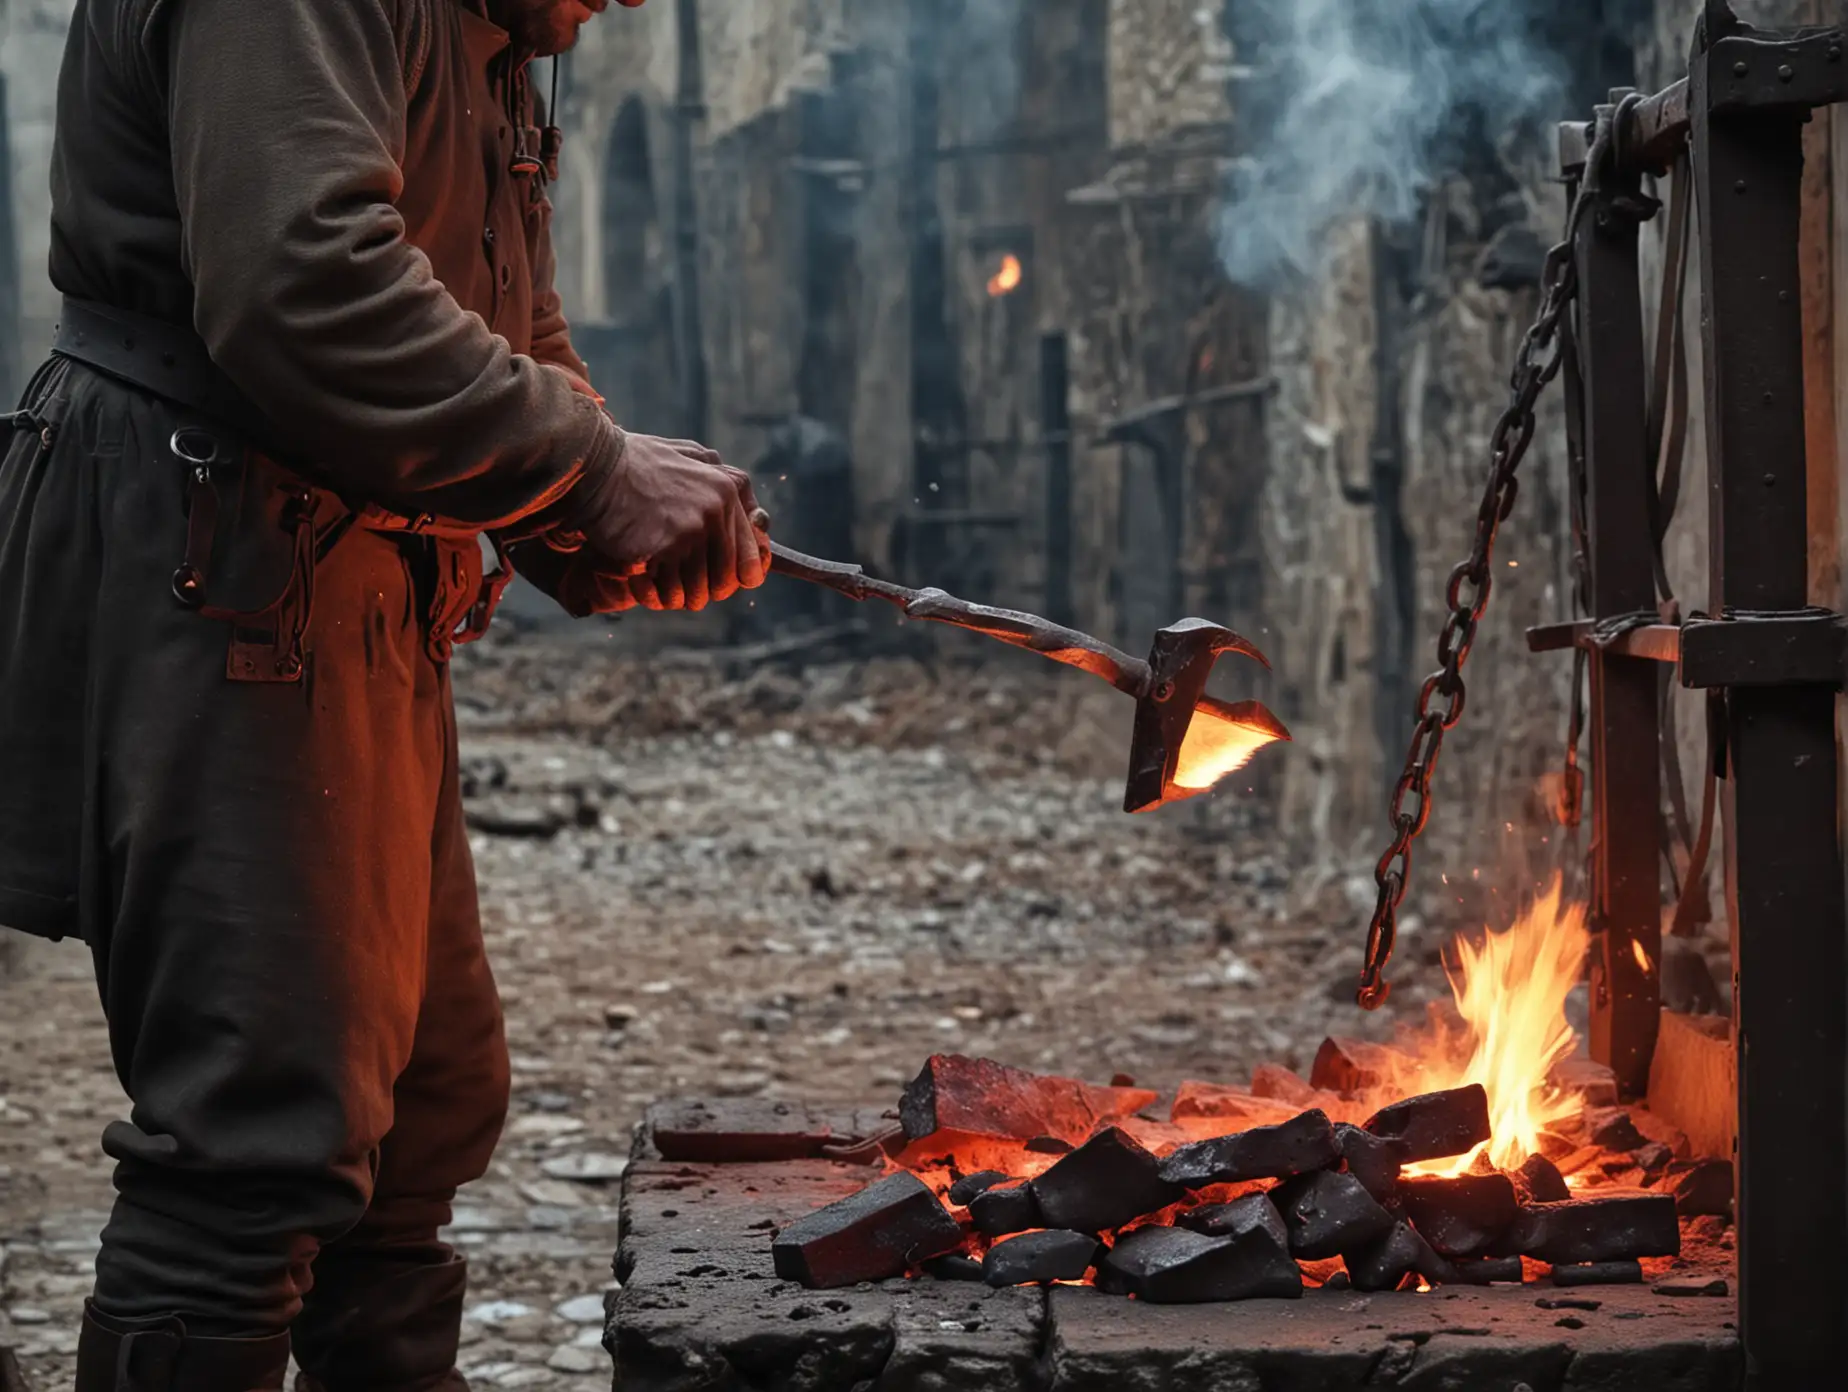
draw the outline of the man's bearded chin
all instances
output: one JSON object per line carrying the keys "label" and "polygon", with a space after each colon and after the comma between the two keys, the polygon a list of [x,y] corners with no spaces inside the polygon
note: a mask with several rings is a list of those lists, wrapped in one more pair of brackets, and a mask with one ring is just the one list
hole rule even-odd
{"label": "man's bearded chin", "polygon": [[566,52],[576,44],[582,24],[605,7],[604,0],[491,0],[491,10],[509,31],[517,46],[543,58]]}

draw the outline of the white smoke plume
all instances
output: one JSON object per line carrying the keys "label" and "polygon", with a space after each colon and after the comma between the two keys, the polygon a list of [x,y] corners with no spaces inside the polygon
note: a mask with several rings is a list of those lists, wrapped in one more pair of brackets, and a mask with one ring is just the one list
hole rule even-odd
{"label": "white smoke plume", "polygon": [[1234,0],[1240,32],[1263,35],[1246,61],[1261,64],[1266,79],[1240,112],[1244,156],[1234,169],[1218,229],[1225,271],[1237,282],[1264,287],[1317,271],[1323,234],[1336,220],[1367,213],[1392,221],[1412,216],[1439,166],[1440,153],[1464,122],[1477,121],[1490,137],[1537,120],[1563,117],[1564,67],[1535,32],[1536,16],[1565,0]]}

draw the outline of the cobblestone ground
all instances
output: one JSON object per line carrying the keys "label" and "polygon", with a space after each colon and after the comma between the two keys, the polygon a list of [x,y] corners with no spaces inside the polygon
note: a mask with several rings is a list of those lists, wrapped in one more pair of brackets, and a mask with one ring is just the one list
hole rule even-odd
{"label": "cobblestone ground", "polygon": [[[597,1342],[616,1240],[615,1178],[644,1103],[673,1092],[854,1101],[891,1098],[931,1051],[961,1051],[1103,1079],[1123,1071],[1158,1087],[1192,1076],[1240,1080],[1261,1060],[1304,1067],[1323,1033],[1383,1030],[1348,1004],[1369,880],[1284,865],[1252,819],[1245,787],[1135,820],[1119,812],[1129,705],[1077,676],[1031,670],[945,675],[903,661],[824,667],[799,676],[691,657],[638,665],[581,642],[525,637],[474,652],[458,670],[471,815],[486,925],[509,1017],[515,1084],[513,1117],[491,1174],[460,1197],[452,1238],[473,1261],[463,1365],[478,1386],[570,1389],[609,1385],[610,1361]],[[82,949],[14,944],[0,975],[0,1347],[14,1346],[37,1390],[68,1385],[76,1324],[110,1190],[96,1138],[123,1107]],[[1439,984],[1434,928],[1411,934],[1395,1006],[1414,1012]]]}

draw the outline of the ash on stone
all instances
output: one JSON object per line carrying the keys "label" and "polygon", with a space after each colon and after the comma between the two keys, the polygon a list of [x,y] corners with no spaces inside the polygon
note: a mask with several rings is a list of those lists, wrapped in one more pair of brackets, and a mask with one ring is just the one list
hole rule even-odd
{"label": "ash on stone", "polygon": [[914,1175],[904,1171],[793,1222],[773,1239],[773,1259],[776,1275],[814,1289],[830,1289],[901,1275],[911,1266],[957,1249],[963,1241],[962,1229],[933,1192]]}
{"label": "ash on stone", "polygon": [[996,1186],[1009,1182],[1010,1176],[996,1170],[985,1170],[960,1178],[949,1188],[948,1197],[952,1204],[966,1207],[976,1196]]}
{"label": "ash on stone", "polygon": [[1116,1228],[1165,1207],[1182,1197],[1182,1189],[1163,1180],[1158,1159],[1122,1129],[1108,1126],[1029,1183],[1045,1226],[1094,1233]]}
{"label": "ash on stone", "polygon": [[1174,1304],[1300,1296],[1303,1288],[1300,1269],[1288,1253],[1280,1229],[1254,1219],[1244,1231],[1220,1237],[1209,1237],[1186,1229],[1156,1226],[1138,1229],[1121,1237],[1099,1268],[1097,1278],[1100,1289],[1153,1303]]}
{"label": "ash on stone", "polygon": [[1419,1231],[1438,1253],[1450,1258],[1463,1258],[1484,1255],[1515,1222],[1520,1211],[1511,1180],[1498,1173],[1447,1178],[1420,1178],[1405,1181],[1400,1190],[1406,1213]]}
{"label": "ash on stone", "polygon": [[900,1120],[908,1139],[918,1140],[944,1130],[1023,1140],[1049,1135],[1080,1144],[1102,1121],[1114,1121],[1133,1114],[1157,1099],[1151,1090],[1100,1087],[1067,1078],[1038,1075],[990,1060],[938,1054],[930,1058],[916,1079],[905,1090],[899,1105]]}
{"label": "ash on stone", "polygon": [[1451,1268],[1408,1223],[1399,1220],[1385,1237],[1363,1248],[1342,1255],[1354,1289],[1365,1293],[1395,1290],[1408,1275],[1415,1273],[1434,1284],[1450,1276]]}
{"label": "ash on stone", "polygon": [[991,1237],[1003,1236],[1043,1226],[1039,1207],[1032,1189],[1027,1184],[1002,1188],[991,1188],[976,1196],[967,1206],[976,1231]]}
{"label": "ash on stone", "polygon": [[1291,1253],[1302,1260],[1321,1260],[1366,1247],[1388,1235],[1396,1224],[1393,1216],[1350,1174],[1325,1170],[1288,1179],[1269,1195],[1282,1216]]}
{"label": "ash on stone", "polygon": [[1102,1247],[1095,1235],[1061,1230],[1044,1230],[1013,1237],[991,1246],[982,1263],[983,1278],[990,1286],[1004,1287],[1064,1280],[1080,1280],[1095,1263]]}
{"label": "ash on stone", "polygon": [[1557,1287],[1570,1288],[1594,1285],[1625,1284],[1639,1284],[1642,1279],[1640,1263],[1632,1259],[1604,1262],[1556,1265],[1553,1269],[1552,1280]]}
{"label": "ash on stone", "polygon": [[1645,1257],[1679,1255],[1680,1234],[1674,1198],[1666,1194],[1650,1193],[1576,1199],[1557,1203],[1531,1205],[1522,1209],[1509,1235],[1509,1244],[1529,1256],[1558,1265],[1610,1262]]}
{"label": "ash on stone", "polygon": [[1397,1143],[1404,1164],[1462,1155],[1491,1137],[1486,1091],[1479,1083],[1462,1088],[1442,1091],[1406,1099],[1382,1109],[1365,1123],[1364,1130]]}
{"label": "ash on stone", "polygon": [[1196,1189],[1219,1183],[1235,1183],[1268,1178],[1285,1178],[1334,1165],[1340,1157],[1330,1119],[1320,1110],[1310,1110],[1283,1124],[1259,1127],[1178,1147],[1160,1164],[1161,1177],[1168,1182]]}
{"label": "ash on stone", "polygon": [[1333,1127],[1337,1149],[1349,1173],[1377,1200],[1384,1202],[1396,1195],[1402,1166],[1400,1154],[1396,1144],[1356,1126],[1343,1123]]}

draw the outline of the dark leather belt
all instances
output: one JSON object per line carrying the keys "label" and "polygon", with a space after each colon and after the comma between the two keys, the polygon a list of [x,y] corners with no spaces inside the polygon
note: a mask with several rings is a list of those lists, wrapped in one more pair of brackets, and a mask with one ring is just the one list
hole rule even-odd
{"label": "dark leather belt", "polygon": [[271,450],[273,426],[213,362],[203,340],[191,329],[111,306],[65,296],[51,351],[180,407],[229,425],[266,450]]}

